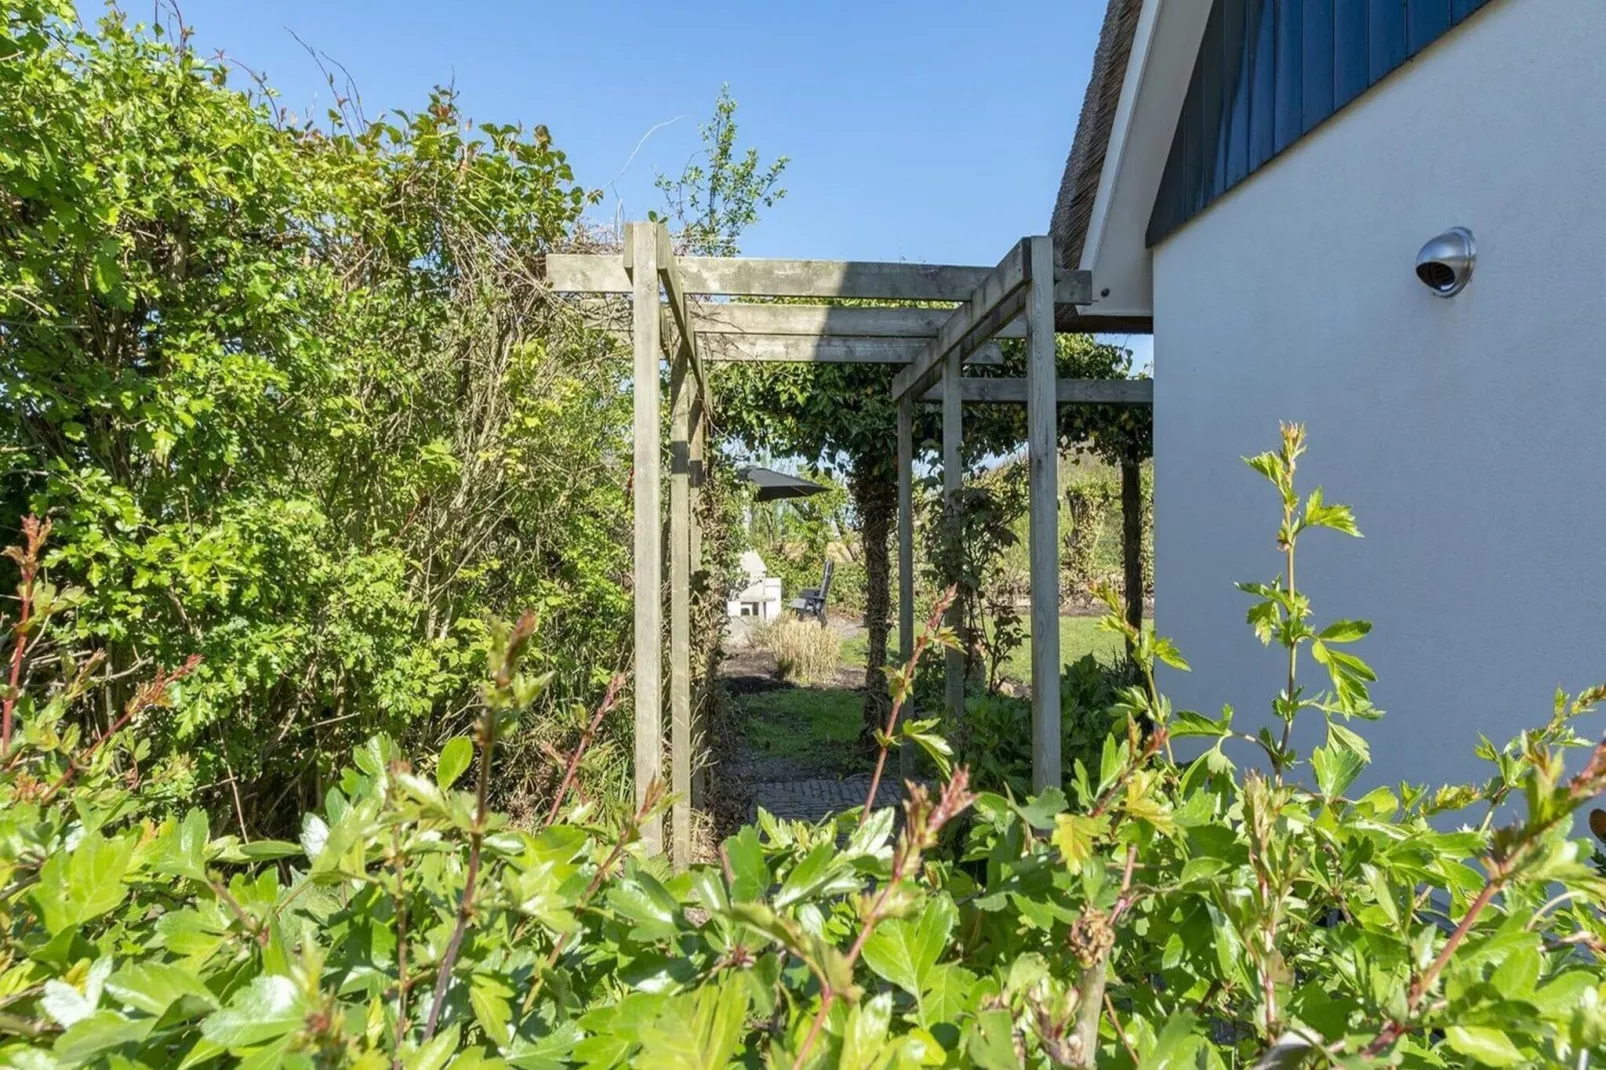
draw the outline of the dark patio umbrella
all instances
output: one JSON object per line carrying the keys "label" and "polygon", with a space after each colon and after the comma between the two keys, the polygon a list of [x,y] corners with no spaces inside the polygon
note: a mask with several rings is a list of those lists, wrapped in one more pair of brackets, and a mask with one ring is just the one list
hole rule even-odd
{"label": "dark patio umbrella", "polygon": [[759,488],[755,496],[755,501],[764,502],[807,497],[828,491],[828,487],[762,467],[751,467],[740,470],[740,474]]}

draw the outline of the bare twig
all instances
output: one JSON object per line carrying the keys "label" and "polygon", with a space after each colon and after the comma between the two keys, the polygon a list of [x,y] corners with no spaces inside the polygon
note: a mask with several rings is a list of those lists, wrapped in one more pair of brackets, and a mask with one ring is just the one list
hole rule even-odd
{"label": "bare twig", "polygon": [[[482,850],[487,822],[490,767],[494,753],[497,726],[496,711],[488,701],[480,723],[479,764],[476,788],[476,812],[470,835],[470,850],[464,888],[460,898],[456,922],[438,970],[431,1007],[422,1040],[426,1043],[433,1037],[438,1026],[445,995],[467,926],[473,914],[474,896],[482,860]],[[527,611],[514,626],[507,639],[507,647],[493,674],[488,694],[506,694],[512,686],[519,657],[535,630],[535,616]]]}
{"label": "bare twig", "polygon": [[913,685],[915,668],[932,642],[932,637],[942,625],[942,618],[956,597],[957,588],[951,585],[944,594],[937,599],[926,625],[915,641],[910,659],[903,668],[897,694],[893,701],[880,745],[873,775],[859,821],[861,825],[866,821],[873,807],[883,773],[887,757],[902,708]]}
{"label": "bare twig", "polygon": [[625,678],[624,674],[618,672],[611,679],[604,697],[568,759],[564,775],[545,820],[544,827],[549,827],[556,822],[562,806],[571,788],[579,765],[584,755],[591,745],[604,717],[616,708]]}
{"label": "bare twig", "polygon": [[0,758],[9,754],[13,725],[13,711],[19,695],[19,683],[26,652],[30,645],[29,634],[34,606],[35,584],[39,566],[40,552],[49,535],[51,524],[49,520],[40,521],[36,516],[22,518],[22,529],[26,543],[25,547],[8,547],[4,554],[17,562],[21,578],[18,588],[20,612],[13,630],[14,642],[11,656],[7,691],[0,703]]}
{"label": "bare twig", "polygon": [[404,879],[404,857],[402,852],[400,830],[399,826],[393,830],[393,865],[396,885],[393,895],[393,907],[396,919],[397,952],[398,1004],[395,1031],[393,1068],[400,1068],[402,1045],[408,1024],[407,1007],[408,987],[405,982],[407,974],[407,904]]}
{"label": "bare twig", "polygon": [[81,759],[75,755],[69,755],[68,768],[40,800],[40,806],[47,805],[93,757],[100,747],[146,710],[164,704],[171,684],[189,675],[202,661],[201,655],[195,654],[180,666],[169,672],[160,671],[149,681],[140,687],[129,701],[119,719],[91,744]]}

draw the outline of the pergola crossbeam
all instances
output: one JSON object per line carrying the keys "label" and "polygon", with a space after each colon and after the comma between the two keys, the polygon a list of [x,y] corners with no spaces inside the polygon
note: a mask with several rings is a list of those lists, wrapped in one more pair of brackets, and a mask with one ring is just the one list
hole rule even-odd
{"label": "pergola crossbeam", "polygon": [[972,293],[967,301],[953,310],[925,351],[913,364],[895,377],[891,387],[894,401],[908,393],[921,391],[941,373],[943,361],[950,353],[958,351],[961,361],[978,344],[989,340],[1021,314],[1025,307],[1021,292],[1031,279],[1025,240],[1015,245]]}
{"label": "pergola crossbeam", "polygon": [[[1056,401],[1060,404],[1085,404],[1131,406],[1151,405],[1153,400],[1153,379],[1113,379],[1109,380],[1060,378],[1056,380]],[[1028,380],[1024,378],[990,378],[972,377],[959,380],[963,403],[1004,404],[1026,404],[1029,396]],[[920,395],[922,403],[942,403],[945,386],[940,384]]]}
{"label": "pergola crossbeam", "polygon": [[[687,294],[753,297],[799,297],[951,302],[967,300],[988,274],[987,268],[895,262],[797,260],[682,256],[676,257]],[[618,256],[590,254],[547,254],[546,273],[549,288],[558,293],[630,294],[630,280]]]}
{"label": "pergola crossbeam", "polygon": [[[788,335],[814,337],[840,337],[891,338],[907,340],[935,338],[952,311],[952,307],[879,307],[721,303],[705,303],[694,307],[692,314],[697,330],[703,334]],[[1018,338],[1025,336],[1025,322],[1015,321],[999,332],[997,337]]]}
{"label": "pergola crossbeam", "polygon": [[[906,339],[826,336],[708,334],[700,336],[699,347],[707,361],[732,362],[836,363],[909,365],[923,352],[926,343],[918,339]],[[1002,363],[1002,353],[996,344],[988,344],[972,358],[975,364],[994,365]]]}

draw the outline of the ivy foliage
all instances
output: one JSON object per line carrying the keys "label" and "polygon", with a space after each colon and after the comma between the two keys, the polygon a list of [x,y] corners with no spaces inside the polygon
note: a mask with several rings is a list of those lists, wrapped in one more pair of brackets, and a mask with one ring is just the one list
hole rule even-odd
{"label": "ivy foliage", "polygon": [[[1109,700],[1114,729],[1066,786],[1032,798],[973,791],[962,766],[935,793],[913,789],[900,832],[890,811],[853,811],[816,825],[760,819],[723,842],[720,863],[670,875],[635,842],[641,820],[664,802],[656,785],[635,813],[612,813],[563,789],[541,818],[515,825],[486,805],[502,739],[551,678],[528,666],[533,621],[493,629],[474,729],[415,762],[382,735],[363,743],[292,841],[225,836],[199,811],[169,815],[144,787],[148,718],[189,686],[199,667],[190,661],[143,683],[112,730],[89,741],[62,713],[96,686],[93,670],[6,692],[6,723],[17,730],[0,748],[0,1060],[24,1066],[703,1067],[1398,1067],[1586,1065],[1606,1053],[1604,884],[1570,834],[1572,815],[1606,786],[1606,744],[1588,745],[1576,730],[1606,689],[1558,697],[1552,712],[1511,744],[1480,746],[1490,776],[1477,786],[1352,790],[1365,768],[1370,669],[1352,650],[1368,629],[1358,621],[1321,622],[1287,572],[1252,590],[1251,624],[1289,663],[1320,668],[1273,699],[1278,718],[1326,720],[1327,742],[1300,755],[1274,733],[1244,734],[1231,717],[1174,710],[1152,684],[1154,663],[1186,664],[1170,642],[1107,618],[1132,644],[1141,679]],[[1349,510],[1295,487],[1303,432],[1289,427],[1281,448],[1250,462],[1275,484],[1287,556],[1314,533],[1355,531]],[[36,567],[41,531],[14,554],[26,576],[12,650],[38,630],[36,612],[70,613],[76,595],[48,585]],[[916,667],[895,671],[892,738],[931,727],[895,725]],[[938,607],[916,651],[954,642]],[[1172,759],[1172,741],[1191,736],[1209,749],[1191,763]],[[1228,750],[1246,744],[1271,764],[1241,769]]]}
{"label": "ivy foliage", "polygon": [[533,655],[557,674],[543,711],[596,699],[629,629],[623,465],[618,456],[629,408],[609,346],[550,309],[539,280],[541,254],[568,241],[587,197],[545,129],[467,123],[449,90],[436,90],[423,109],[364,120],[347,101],[317,124],[294,122],[263,88],[233,89],[237,71],[197,56],[182,35],[130,25],[117,11],[84,28],[70,0],[24,0],[0,4],[0,406],[0,523],[12,531],[25,513],[54,519],[50,567],[82,595],[73,623],[50,638],[64,654],[103,651],[107,698],[98,717],[77,710],[85,729],[103,728],[139,679],[196,651],[205,657],[147,738],[170,797],[237,809],[251,828],[278,830],[316,800],[352,745],[381,730],[429,748],[461,728],[489,638],[487,619],[532,606],[541,614]]}

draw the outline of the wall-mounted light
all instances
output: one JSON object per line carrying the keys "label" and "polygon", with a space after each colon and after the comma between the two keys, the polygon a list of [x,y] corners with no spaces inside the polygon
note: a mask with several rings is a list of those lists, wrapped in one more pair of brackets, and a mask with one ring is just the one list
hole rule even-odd
{"label": "wall-mounted light", "polygon": [[1460,292],[1468,283],[1476,263],[1476,246],[1472,232],[1464,227],[1454,227],[1424,244],[1418,255],[1415,268],[1418,278],[1438,296],[1448,298]]}

